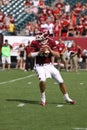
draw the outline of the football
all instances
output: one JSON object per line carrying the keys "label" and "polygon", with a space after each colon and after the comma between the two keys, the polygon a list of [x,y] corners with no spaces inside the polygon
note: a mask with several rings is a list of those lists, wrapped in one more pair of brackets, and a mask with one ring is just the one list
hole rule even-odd
{"label": "football", "polygon": [[50,52],[48,48],[46,46],[44,49],[44,53],[47,54],[51,53]]}
{"label": "football", "polygon": [[48,56],[50,52],[48,48],[46,46],[44,49],[44,53],[46,57]]}

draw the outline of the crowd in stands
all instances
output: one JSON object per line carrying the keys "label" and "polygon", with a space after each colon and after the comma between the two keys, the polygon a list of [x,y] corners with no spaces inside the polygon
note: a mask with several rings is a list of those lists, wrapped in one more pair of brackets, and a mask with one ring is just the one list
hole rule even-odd
{"label": "crowd in stands", "polygon": [[[34,14],[35,20],[33,21],[29,21],[26,26],[24,30],[24,35],[28,35],[29,36],[34,35],[39,31],[46,29],[48,30],[50,35],[53,36],[65,36],[63,37],[70,36],[87,36],[87,13],[84,12],[87,12],[87,3],[85,3],[77,2],[73,7],[67,2],[64,3],[62,0],[58,0],[58,1],[53,3],[52,6],[49,6],[45,4],[45,0],[25,0],[24,5],[24,12],[28,14]],[[0,12],[0,32],[8,32],[8,35],[16,35],[16,31],[15,20],[11,13],[6,15],[5,16],[4,11],[3,13],[1,9]],[[9,4],[9,0],[0,0],[0,5],[5,4],[3,5],[7,5]]]}
{"label": "crowd in stands", "polygon": [[[40,30],[46,29],[48,30],[50,35],[53,36],[65,36],[63,37],[70,36],[87,36],[87,14],[83,13],[87,11],[87,3],[84,4],[80,2],[77,2],[71,9],[71,5],[67,2],[65,4],[60,0],[52,6],[51,7],[46,5],[45,4],[44,0],[35,0],[32,2],[29,1],[31,0],[27,0],[25,4],[25,12],[31,14],[31,13],[35,14],[36,18],[34,22],[30,22],[26,25],[25,30],[25,35],[35,35],[36,32]],[[37,12],[36,10],[37,7]]]}

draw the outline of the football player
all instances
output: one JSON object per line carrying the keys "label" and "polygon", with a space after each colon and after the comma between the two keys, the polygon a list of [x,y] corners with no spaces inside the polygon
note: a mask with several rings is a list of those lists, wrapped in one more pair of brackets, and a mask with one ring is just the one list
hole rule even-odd
{"label": "football player", "polygon": [[31,43],[31,47],[32,47],[34,51],[29,54],[29,58],[30,56],[35,58],[35,69],[37,76],[39,80],[39,84],[41,95],[41,105],[44,106],[46,105],[46,97],[45,93],[46,83],[46,79],[48,78],[52,78],[56,80],[59,85],[61,92],[63,93],[64,99],[67,103],[74,104],[75,104],[75,101],[70,98],[66,89],[66,87],[64,83],[64,81],[58,69],[56,69],[52,63],[52,57],[54,56],[58,58],[59,56],[59,54],[56,48],[56,44],[54,40],[50,38],[49,37],[49,36],[44,33],[45,34],[42,34],[35,39],[37,40],[33,40]]}

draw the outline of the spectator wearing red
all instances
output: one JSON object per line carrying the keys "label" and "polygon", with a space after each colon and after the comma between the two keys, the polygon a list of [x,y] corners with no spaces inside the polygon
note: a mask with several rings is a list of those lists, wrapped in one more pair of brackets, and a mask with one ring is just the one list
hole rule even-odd
{"label": "spectator wearing red", "polygon": [[78,34],[78,36],[82,36],[82,34],[84,26],[80,20],[79,24],[76,25],[77,30]]}
{"label": "spectator wearing red", "polygon": [[56,37],[60,37],[61,35],[61,26],[62,28],[60,21],[61,20],[56,20],[55,24],[54,25],[54,34]]}
{"label": "spectator wearing red", "polygon": [[61,31],[61,35],[62,37],[66,37],[67,36],[68,28],[70,24],[70,19],[67,15],[66,17],[66,13],[61,19],[61,24],[62,26]]}
{"label": "spectator wearing red", "polygon": [[83,12],[83,4],[82,6],[81,2],[77,2],[75,6],[73,8],[73,12],[75,16],[78,16],[81,12],[82,10]]}
{"label": "spectator wearing red", "polygon": [[58,41],[60,42],[57,44],[57,49],[60,55],[59,59],[58,60],[58,64],[60,68],[61,63],[63,63],[66,70],[67,68],[65,56],[65,53],[67,49],[64,43],[60,37]]}
{"label": "spectator wearing red", "polygon": [[37,18],[38,23],[42,23],[40,22],[45,21],[47,20],[47,16],[44,14],[42,13],[38,15],[38,20]]}
{"label": "spectator wearing red", "polygon": [[28,45],[25,47],[26,55],[26,60],[25,69],[26,71],[30,70],[28,69],[33,70],[34,64],[34,58],[28,56],[31,51],[33,52],[32,48],[29,46],[31,45],[30,41],[28,41]]}
{"label": "spectator wearing red", "polygon": [[76,23],[77,17],[78,16],[74,15],[73,11],[71,14],[71,19],[73,26],[76,26]]}
{"label": "spectator wearing red", "polygon": [[58,17],[62,14],[61,10],[56,7],[53,9],[53,14],[56,19],[58,19]]}
{"label": "spectator wearing red", "polygon": [[77,72],[78,68],[78,57],[77,56],[78,52],[78,48],[75,42],[73,40],[72,46],[70,48],[70,67],[71,65],[70,71],[74,71]]}
{"label": "spectator wearing red", "polygon": [[24,3],[24,6],[29,7],[31,4],[30,0],[26,0]]}
{"label": "spectator wearing red", "polygon": [[63,2],[61,1],[63,0],[59,0],[55,5],[55,7],[56,7],[61,10],[63,10],[64,6]]}
{"label": "spectator wearing red", "polygon": [[5,21],[5,17],[4,13],[0,10],[0,23],[4,23]]}
{"label": "spectator wearing red", "polygon": [[70,19],[69,15],[64,14],[62,18],[61,16],[61,25],[64,27],[68,27],[70,24]]}

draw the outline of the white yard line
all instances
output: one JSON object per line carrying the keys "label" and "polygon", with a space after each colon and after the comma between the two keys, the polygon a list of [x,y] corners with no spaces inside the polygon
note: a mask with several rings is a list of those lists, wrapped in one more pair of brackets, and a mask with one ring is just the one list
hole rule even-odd
{"label": "white yard line", "polygon": [[73,130],[87,130],[87,128],[73,128]]}
{"label": "white yard line", "polygon": [[25,104],[24,103],[20,103],[16,106],[19,107],[24,107]]}
{"label": "white yard line", "polygon": [[57,104],[59,105],[55,106],[59,108],[65,106],[61,104]]}
{"label": "white yard line", "polygon": [[28,78],[32,77],[36,74],[33,74],[28,76],[15,79],[3,82],[0,82],[0,86],[1,85],[14,82],[17,81]]}

